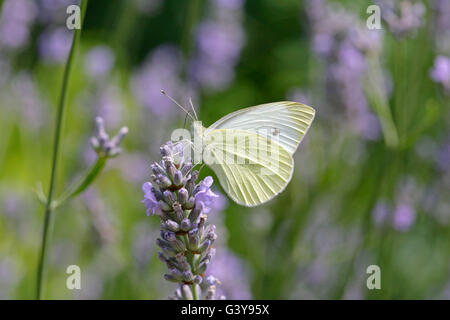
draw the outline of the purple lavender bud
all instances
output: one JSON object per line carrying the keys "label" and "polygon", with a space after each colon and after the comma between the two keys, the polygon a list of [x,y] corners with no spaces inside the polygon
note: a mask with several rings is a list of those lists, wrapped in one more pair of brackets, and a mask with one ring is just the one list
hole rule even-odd
{"label": "purple lavender bud", "polygon": [[176,238],[176,234],[174,232],[166,231],[168,232],[164,232],[163,237],[163,238],[169,242],[173,242],[173,241],[177,240]]}
{"label": "purple lavender bud", "polygon": [[200,217],[200,219],[197,226],[199,230],[203,230],[203,228],[207,220],[207,216],[203,214],[201,214]]}
{"label": "purple lavender bud", "polygon": [[100,117],[95,118],[96,126],[96,131],[95,135],[91,140],[91,144],[93,148],[99,156],[106,157],[112,157],[116,156],[121,153],[120,144],[124,137],[128,132],[128,127],[122,127],[117,135],[111,139],[110,139],[104,128],[104,120]]}
{"label": "purple lavender bud", "polygon": [[160,152],[163,157],[167,157],[171,155],[170,149],[169,149],[167,145],[165,145],[160,148]]}
{"label": "purple lavender bud", "polygon": [[194,277],[191,271],[189,270],[182,272],[184,281],[188,282],[192,282],[193,281],[193,277]]}
{"label": "purple lavender bud", "polygon": [[220,283],[218,279],[212,275],[209,275],[206,279],[206,284],[207,282],[208,286],[212,286]]}
{"label": "purple lavender bud", "polygon": [[185,217],[184,212],[180,204],[176,203],[171,207],[175,210],[174,211],[176,221],[181,222]]}
{"label": "purple lavender bud", "polygon": [[158,203],[159,208],[164,211],[167,212],[172,211],[172,207],[162,200],[159,200]]}
{"label": "purple lavender bud", "polygon": [[162,252],[158,252],[157,257],[158,255],[159,260],[165,263],[169,262],[168,261],[168,259]]}
{"label": "purple lavender bud", "polygon": [[187,191],[188,189],[189,194],[192,194],[194,190],[195,186],[195,181],[197,180],[198,176],[198,171],[195,171],[191,173],[191,178],[187,181],[186,186]]}
{"label": "purple lavender bud", "polygon": [[200,240],[199,239],[199,230],[195,228],[188,232],[189,245],[189,249],[193,251],[197,251],[198,249]]}
{"label": "purple lavender bud", "polygon": [[178,282],[182,281],[183,277],[183,274],[178,270],[174,268],[169,270],[170,274],[165,274],[164,277],[167,280],[173,282]]}
{"label": "purple lavender bud", "polygon": [[155,163],[153,164],[151,164],[151,169],[154,175],[164,174],[162,173],[164,173],[161,168],[160,166]]}
{"label": "purple lavender bud", "polygon": [[193,278],[193,282],[196,284],[201,284],[203,279],[202,276],[198,275],[197,275]]}
{"label": "purple lavender bud", "polygon": [[168,177],[173,181],[174,180],[174,176],[176,171],[176,168],[172,161],[166,161],[165,166],[166,164],[166,169]]}
{"label": "purple lavender bud", "polygon": [[168,249],[172,249],[170,243],[167,241],[160,238],[157,238],[156,243],[160,248],[164,249],[164,248]]}
{"label": "purple lavender bud", "polygon": [[167,220],[165,223],[165,227],[169,230],[173,232],[175,232],[179,231],[180,227],[176,222],[171,220]]}
{"label": "purple lavender bud", "polygon": [[160,182],[160,186],[162,189],[166,189],[170,187],[172,184],[171,180],[166,176],[161,174],[157,176],[157,177]]}
{"label": "purple lavender bud", "polygon": [[168,190],[167,190],[163,192],[163,196],[164,200],[168,205],[172,206],[176,200],[172,192]]}
{"label": "purple lavender bud", "polygon": [[196,270],[196,273],[201,274],[205,273],[206,270],[209,264],[209,260],[207,261],[201,262]]}
{"label": "purple lavender bud", "polygon": [[186,206],[185,205],[188,199],[188,195],[189,196],[188,192],[185,188],[181,188],[178,192],[178,201],[182,206]]}
{"label": "purple lavender bud", "polygon": [[160,201],[158,200],[163,200],[163,195],[161,191],[153,187],[152,188],[151,190],[157,200]]}
{"label": "purple lavender bud", "polygon": [[193,167],[191,162],[188,162],[184,164],[181,170],[183,175],[183,176],[187,176],[190,171],[192,168]]}
{"label": "purple lavender bud", "polygon": [[[185,209],[189,210],[194,208],[195,206],[195,197],[190,197],[186,202],[184,205]],[[204,206],[201,203],[199,206],[200,213],[201,211],[200,207]]]}
{"label": "purple lavender bud", "polygon": [[176,170],[173,176],[173,182],[176,187],[179,187],[183,185],[184,183],[183,179],[183,175],[181,171],[180,170]]}
{"label": "purple lavender bud", "polygon": [[189,231],[191,227],[191,223],[189,219],[185,218],[186,219],[183,219],[180,225],[181,230],[185,231]]}
{"label": "purple lavender bud", "polygon": [[205,240],[200,246],[198,249],[198,252],[201,253],[205,252],[210,246],[211,245],[211,241],[207,240]]}
{"label": "purple lavender bud", "polygon": [[206,239],[207,239],[212,242],[217,239],[217,235],[213,232],[211,232],[207,234]]}
{"label": "purple lavender bud", "polygon": [[168,240],[172,248],[177,252],[182,252],[186,250],[186,247],[183,241],[180,241],[179,238],[178,240],[174,234],[173,238],[172,235]]}
{"label": "purple lavender bud", "polygon": [[193,300],[193,294],[189,285],[184,284],[184,285],[181,286],[181,294],[184,300]]}
{"label": "purple lavender bud", "polygon": [[197,205],[196,203],[194,209],[190,212],[189,217],[190,220],[192,224],[198,223],[197,222],[198,218],[202,212],[203,210],[203,203],[198,203]]}
{"label": "purple lavender bud", "polygon": [[185,255],[184,252],[181,252],[177,254],[176,257],[175,256],[178,265],[178,269],[185,271],[190,270],[191,270],[191,267],[187,260]]}

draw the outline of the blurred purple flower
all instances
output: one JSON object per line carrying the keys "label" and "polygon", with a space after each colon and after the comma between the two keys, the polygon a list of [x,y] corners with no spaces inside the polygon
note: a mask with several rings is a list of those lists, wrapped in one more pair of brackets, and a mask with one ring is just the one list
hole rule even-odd
{"label": "blurred purple flower", "polygon": [[14,259],[10,257],[6,256],[0,258],[0,299],[4,300],[5,299],[10,299],[14,298],[11,295],[15,288],[16,282],[20,279],[19,274],[19,267]]}
{"label": "blurred purple flower", "polygon": [[445,56],[437,56],[434,61],[434,65],[430,73],[431,78],[436,82],[442,84],[446,90],[450,91],[450,58]]}
{"label": "blurred purple flower", "polygon": [[152,226],[146,222],[136,224],[133,231],[133,236],[132,251],[138,270],[143,271],[148,265],[154,252],[155,239],[157,232]]}
{"label": "blurred purple flower", "polygon": [[24,71],[20,72],[14,77],[12,85],[12,91],[20,102],[16,109],[19,111],[21,119],[25,121],[30,129],[35,130],[39,129],[45,122],[43,116],[44,112],[44,102],[38,90],[36,83],[29,73]]}
{"label": "blurred purple flower", "polygon": [[216,5],[221,7],[225,9],[238,9],[242,8],[243,4],[244,4],[244,0],[213,0],[213,1]]}
{"label": "blurred purple flower", "polygon": [[396,207],[394,212],[393,223],[394,228],[399,231],[406,231],[411,227],[415,220],[415,211],[413,207],[409,204],[405,202],[400,202]]}
{"label": "blurred purple flower", "polygon": [[379,201],[374,208],[372,212],[372,216],[374,221],[377,225],[382,225],[385,223],[388,218],[390,209],[387,204],[383,201]]}
{"label": "blurred purple flower", "polygon": [[113,51],[109,47],[102,45],[100,45],[93,48],[86,54],[85,61],[85,72],[92,78],[99,78],[104,76],[108,74],[114,66],[115,58]]}
{"label": "blurred purple flower", "polygon": [[204,21],[197,27],[196,34],[197,51],[190,65],[190,72],[192,77],[200,86],[210,90],[222,90],[230,84],[234,77],[234,69],[245,41],[245,35],[242,28],[240,11],[243,1],[216,1],[210,12],[211,18]]}
{"label": "blurred purple flower", "polygon": [[67,58],[69,53],[72,40],[72,32],[62,27],[60,28],[52,29],[48,29],[42,33],[39,39],[39,52],[42,58],[48,62],[53,63],[60,64],[65,62]]}
{"label": "blurred purple flower", "polygon": [[436,157],[435,158],[436,164],[439,169],[443,171],[450,171],[450,141],[446,141],[441,145],[437,151]]}
{"label": "blurred purple flower", "polygon": [[37,0],[39,8],[38,20],[46,24],[50,23],[61,24],[67,18],[66,9],[70,4],[79,5],[80,0]]}
{"label": "blurred purple flower", "polygon": [[[138,183],[142,181],[142,172],[148,169],[148,166],[146,158],[144,155],[137,153],[132,153],[126,152],[128,153],[124,154],[113,163],[119,168],[123,178],[130,182],[134,183]],[[131,167],[134,170],[130,170]]]}
{"label": "blurred purple flower", "polygon": [[227,299],[236,300],[247,300],[251,299],[251,294],[249,284],[246,275],[246,271],[242,262],[238,257],[224,247],[221,247],[217,252],[214,260],[211,262],[208,274],[213,274],[220,280],[221,284],[217,289],[217,295],[224,295]]}
{"label": "blurred purple flower", "polygon": [[378,0],[377,3],[381,6],[382,17],[386,22],[390,31],[395,35],[399,37],[410,34],[422,25],[423,17],[425,13],[425,7],[423,3],[419,1],[414,2],[410,0],[404,0],[400,1],[394,0]]}
{"label": "blurred purple flower", "polygon": [[357,17],[337,6],[330,5],[328,2],[320,0],[308,0],[307,5],[307,11],[312,27],[312,42],[313,49],[322,59],[326,67],[326,92],[329,105],[345,110],[350,119],[353,129],[366,140],[377,140],[380,136],[381,130],[378,119],[370,110],[362,85],[364,73],[367,69],[365,54],[379,50],[381,46],[382,35],[378,32],[369,32]]}
{"label": "blurred purple flower", "polygon": [[152,113],[158,116],[166,116],[174,113],[173,103],[165,96],[161,94],[162,88],[176,99],[180,97],[184,99],[189,96],[189,89],[183,84],[179,78],[181,67],[181,59],[179,51],[176,47],[169,45],[162,45],[154,50],[142,67],[135,72],[131,80],[131,87],[139,103],[150,109]]}
{"label": "blurred purple flower", "polygon": [[97,92],[94,95],[94,103],[96,115],[102,117],[105,121],[107,123],[114,127],[120,125],[123,120],[123,112],[124,107],[121,100],[121,88],[113,84],[103,87],[99,88]]}
{"label": "blurred purple flower", "polygon": [[29,38],[31,25],[36,17],[37,9],[33,1],[25,0],[6,0],[3,4],[0,20],[0,45],[8,48],[15,49],[19,48],[25,45]]}
{"label": "blurred purple flower", "polygon": [[293,89],[289,90],[286,96],[287,100],[297,102],[308,105],[311,103],[311,99],[310,94],[299,88],[291,88]]}
{"label": "blurred purple flower", "polygon": [[149,213],[153,214],[157,213],[160,209],[160,205],[154,194],[152,190],[153,186],[150,182],[145,182],[142,187],[142,189],[144,193],[144,200],[142,201],[145,205],[147,209],[147,216],[151,215]]}

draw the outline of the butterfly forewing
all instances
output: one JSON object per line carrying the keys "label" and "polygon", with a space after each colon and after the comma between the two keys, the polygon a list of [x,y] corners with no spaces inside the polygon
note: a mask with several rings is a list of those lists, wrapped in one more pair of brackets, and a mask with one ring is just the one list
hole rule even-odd
{"label": "butterfly forewing", "polygon": [[275,102],[242,109],[227,115],[216,122],[207,129],[207,132],[217,129],[239,129],[253,132],[272,140],[276,138],[279,144],[284,148],[292,155],[295,151],[309,128],[315,116],[315,110],[307,105],[294,102],[283,101],[281,102]]}

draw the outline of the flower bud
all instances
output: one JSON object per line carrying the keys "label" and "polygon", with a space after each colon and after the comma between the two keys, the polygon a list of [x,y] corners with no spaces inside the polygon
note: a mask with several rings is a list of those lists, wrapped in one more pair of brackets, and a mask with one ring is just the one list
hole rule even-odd
{"label": "flower bud", "polygon": [[172,205],[172,207],[174,211],[174,217],[177,222],[181,223],[181,222],[185,217],[184,212],[180,204],[176,203]]}
{"label": "flower bud", "polygon": [[178,192],[178,201],[182,206],[187,202],[188,198],[188,192],[185,188],[181,188]]}
{"label": "flower bud", "polygon": [[165,223],[165,227],[169,230],[173,232],[175,232],[179,231],[180,227],[179,224],[174,221],[173,221],[169,219]]}
{"label": "flower bud", "polygon": [[189,285],[184,284],[184,285],[181,286],[181,294],[183,299],[188,300],[193,300],[193,294]]}
{"label": "flower bud", "polygon": [[197,222],[198,218],[201,213],[203,209],[203,205],[200,201],[199,203],[197,203],[192,211],[190,212],[189,217],[190,220],[192,224],[198,223]]}
{"label": "flower bud", "polygon": [[183,180],[183,175],[181,171],[180,170],[176,170],[173,176],[173,182],[176,187],[178,187],[182,186],[184,181]]}
{"label": "flower bud", "polygon": [[191,223],[189,219],[186,218],[182,220],[180,226],[181,230],[185,231],[189,231],[191,227]]}
{"label": "flower bud", "polygon": [[168,205],[172,206],[174,204],[175,200],[175,198],[172,192],[168,190],[167,190],[163,192],[163,196],[164,200]]}
{"label": "flower bud", "polygon": [[196,275],[193,279],[194,284],[201,284],[201,283],[203,279],[200,275]]}
{"label": "flower bud", "polygon": [[211,243],[209,240],[205,240],[200,246],[198,249],[198,252],[202,253],[208,249]]}

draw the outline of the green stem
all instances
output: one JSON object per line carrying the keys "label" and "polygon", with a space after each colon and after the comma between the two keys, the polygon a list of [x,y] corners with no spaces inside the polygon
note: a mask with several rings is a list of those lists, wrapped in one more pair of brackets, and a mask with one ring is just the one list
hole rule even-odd
{"label": "green stem", "polygon": [[56,200],[52,206],[53,210],[57,208],[70,199],[78,195],[84,191],[94,180],[104,167],[107,161],[107,157],[99,156],[94,164],[87,173],[74,187],[70,188],[64,193],[62,194],[60,198]]}
{"label": "green stem", "polygon": [[[191,267],[191,270],[194,271],[195,267],[195,257],[197,256],[188,249],[187,252],[187,260]],[[199,297],[197,289],[197,286],[194,282],[192,285],[193,300],[199,300]],[[187,235],[184,235],[183,240],[185,244],[186,248],[188,248],[189,242]]]}
{"label": "green stem", "polygon": [[199,300],[197,289],[197,285],[195,284],[192,285],[193,299],[195,300]]}
{"label": "green stem", "polygon": [[[59,152],[62,123],[67,97],[67,90],[72,69],[74,57],[77,49],[81,33],[81,29],[76,29],[73,36],[72,43],[68,59],[65,68],[63,78],[56,119],[56,124],[53,148],[52,164],[49,189],[45,209],[45,214],[43,231],[37,274],[36,299],[41,299],[43,287],[44,273],[46,262],[47,251],[49,244],[53,226],[52,207],[52,200],[55,188],[58,163]],[[86,11],[88,0],[82,0],[81,5],[81,21],[83,22]]]}

